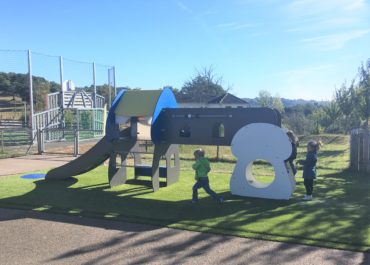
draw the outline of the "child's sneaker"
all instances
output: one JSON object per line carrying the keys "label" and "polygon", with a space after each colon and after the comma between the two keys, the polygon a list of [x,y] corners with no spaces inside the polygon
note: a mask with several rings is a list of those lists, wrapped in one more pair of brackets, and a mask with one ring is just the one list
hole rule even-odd
{"label": "child's sneaker", "polygon": [[307,201],[312,200],[312,195],[305,195],[303,199],[303,200]]}

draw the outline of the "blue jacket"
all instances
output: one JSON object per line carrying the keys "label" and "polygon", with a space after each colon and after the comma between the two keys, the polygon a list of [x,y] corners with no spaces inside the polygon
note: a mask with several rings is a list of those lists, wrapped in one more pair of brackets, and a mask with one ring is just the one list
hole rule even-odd
{"label": "blue jacket", "polygon": [[316,151],[309,151],[308,153],[307,151],[306,159],[304,162],[303,174],[303,178],[308,179],[315,179],[316,177],[316,171],[317,155]]}

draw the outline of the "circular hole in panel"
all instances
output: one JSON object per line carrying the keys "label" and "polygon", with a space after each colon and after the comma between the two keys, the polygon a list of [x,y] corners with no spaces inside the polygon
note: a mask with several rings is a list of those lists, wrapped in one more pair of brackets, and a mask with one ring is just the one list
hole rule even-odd
{"label": "circular hole in panel", "polygon": [[246,171],[246,175],[248,183],[255,187],[260,188],[265,188],[271,184],[274,181],[275,177],[275,172],[273,167],[268,161],[260,159],[254,161],[247,167]]}

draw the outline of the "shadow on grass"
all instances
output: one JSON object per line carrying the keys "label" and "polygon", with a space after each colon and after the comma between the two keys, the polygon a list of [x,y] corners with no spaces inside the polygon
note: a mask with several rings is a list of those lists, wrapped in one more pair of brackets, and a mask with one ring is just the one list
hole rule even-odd
{"label": "shadow on grass", "polygon": [[[204,197],[196,205],[187,200],[163,200],[158,194],[167,190],[163,189],[153,195],[151,189],[144,185],[145,181],[137,180],[129,180],[123,189],[112,189],[106,184],[98,184],[76,187],[77,179],[73,178],[61,181],[49,181],[41,180],[35,181],[35,189],[23,195],[0,200],[0,206],[32,209],[46,212],[63,213],[81,216],[124,221],[216,233],[243,236],[254,238],[365,251],[370,251],[370,188],[368,176],[355,174],[346,171],[319,178],[315,183],[315,201],[303,202],[296,197],[288,201],[280,201],[233,196],[228,191],[222,194],[226,200],[224,204],[219,204],[208,197]],[[189,256],[195,255],[217,247],[217,242],[205,243],[203,235],[197,235],[191,239],[158,249],[158,251],[171,253],[193,245],[199,245]],[[288,255],[279,255],[278,259],[283,263],[289,261],[296,256],[303,256],[318,249],[303,246],[277,244],[274,250]],[[105,247],[118,242],[114,240],[103,244],[82,249],[56,257],[57,260],[85,253],[100,247]],[[52,215],[45,215],[47,219],[60,218],[68,222],[96,226],[106,225],[102,220],[98,220],[96,225],[93,220],[77,221],[71,217],[56,217]],[[141,245],[170,236],[165,233],[152,238],[139,239],[135,244]],[[233,255],[244,255],[252,250],[249,244]],[[150,257],[145,254],[136,264],[148,262]],[[298,182],[297,191],[303,195],[303,182]],[[120,224],[113,224],[112,229],[128,230]],[[333,257],[338,265],[343,257],[339,256]],[[369,256],[364,254],[363,265],[369,260]],[[224,262],[232,262],[232,257],[227,257]],[[260,259],[268,253],[260,253]],[[13,216],[14,220],[23,217]]]}
{"label": "shadow on grass", "polygon": [[347,150],[320,150],[320,151],[319,155],[321,160],[321,158],[325,158],[329,157],[334,158],[338,156],[340,156],[349,151]]}

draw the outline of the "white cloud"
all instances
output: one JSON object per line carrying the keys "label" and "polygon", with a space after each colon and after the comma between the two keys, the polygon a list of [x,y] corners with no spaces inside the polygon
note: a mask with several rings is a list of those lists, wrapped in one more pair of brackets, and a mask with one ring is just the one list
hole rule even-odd
{"label": "white cloud", "polygon": [[231,31],[240,30],[248,28],[254,27],[257,25],[250,23],[245,23],[232,22],[228,23],[225,23],[216,25],[215,27],[219,29],[221,29],[227,31]]}
{"label": "white cloud", "polygon": [[345,15],[355,15],[362,14],[367,8],[367,3],[363,0],[296,0],[289,3],[286,8],[291,17],[303,17],[307,18],[312,17],[328,16]]}
{"label": "white cloud", "polygon": [[286,78],[300,78],[320,72],[334,67],[334,65],[332,64],[321,64],[323,65],[309,66],[304,68],[298,69],[288,70],[277,73],[278,76]]}
{"label": "white cloud", "polygon": [[294,0],[283,6],[283,13],[286,17],[285,24],[285,32],[298,36],[302,45],[306,48],[315,49],[319,51],[339,50],[345,46],[348,42],[366,36],[370,31],[370,10],[369,3],[364,0]]}
{"label": "white cloud", "polygon": [[295,0],[283,6],[283,13],[287,20],[287,27],[286,32],[298,32],[327,31],[369,27],[370,16],[369,9],[370,11],[369,4],[363,0]]}
{"label": "white cloud", "polygon": [[315,99],[322,99],[327,100],[331,98],[333,92],[334,84],[329,81],[328,76],[331,76],[333,72],[336,72],[336,66],[333,64],[323,64],[319,65],[316,65],[304,67],[305,68],[287,70],[278,73],[273,77],[276,81],[276,85],[275,89],[279,92],[280,96],[288,98]]}
{"label": "white cloud", "polygon": [[220,11],[213,10],[209,9],[211,10],[207,10],[199,14],[198,13],[198,17],[203,17],[212,16],[220,13],[218,12]]}
{"label": "white cloud", "polygon": [[370,29],[364,29],[360,30],[354,30],[346,32],[336,34],[332,34],[315,37],[302,39],[301,42],[305,44],[306,46],[314,48],[325,51],[331,50],[335,50],[340,49],[345,46],[346,43],[355,39],[361,38],[362,37],[370,33]]}
{"label": "white cloud", "polygon": [[191,13],[193,12],[191,8],[190,8],[182,2],[181,1],[177,1],[176,3],[177,5],[181,10],[186,12]]}

